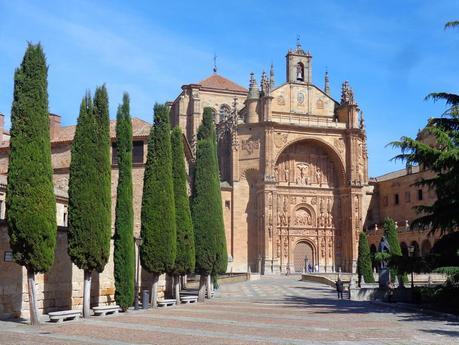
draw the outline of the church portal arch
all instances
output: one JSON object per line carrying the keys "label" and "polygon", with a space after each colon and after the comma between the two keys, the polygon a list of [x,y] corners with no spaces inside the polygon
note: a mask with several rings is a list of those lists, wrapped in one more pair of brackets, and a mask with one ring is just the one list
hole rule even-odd
{"label": "church portal arch", "polygon": [[293,253],[294,268],[295,272],[302,272],[305,268],[307,272],[309,264],[312,269],[315,265],[315,253],[313,245],[309,241],[305,240],[299,240],[295,245]]}
{"label": "church portal arch", "polygon": [[275,174],[278,182],[283,182],[294,183],[304,185],[322,185],[332,181],[334,183],[329,187],[337,187],[345,185],[345,166],[341,156],[337,152],[330,144],[319,138],[300,138],[291,142],[280,151],[275,158]]}

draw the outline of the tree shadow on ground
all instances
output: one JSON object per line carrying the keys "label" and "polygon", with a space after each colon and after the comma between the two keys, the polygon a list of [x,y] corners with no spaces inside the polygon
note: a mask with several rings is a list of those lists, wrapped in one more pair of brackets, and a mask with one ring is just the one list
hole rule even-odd
{"label": "tree shadow on ground", "polygon": [[[359,314],[374,314],[376,313],[389,314],[399,322],[430,322],[431,324],[424,328],[418,329],[423,332],[453,337],[459,337],[459,330],[452,330],[444,329],[444,327],[459,326],[459,321],[446,318],[444,316],[436,314],[430,314],[420,311],[416,311],[397,304],[385,304],[375,303],[368,301],[352,301],[348,299],[338,300],[333,288],[319,287],[295,287],[296,289],[309,290],[311,295],[318,294],[318,297],[310,296],[284,295],[283,298],[271,301],[271,303],[279,303],[280,307],[289,308],[299,308],[303,307],[308,309],[310,313],[319,314],[346,314],[350,313]],[[329,292],[326,296],[324,290]]]}
{"label": "tree shadow on ground", "polygon": [[459,337],[459,331],[449,330],[434,330],[430,329],[430,330],[421,329],[421,331],[428,333],[442,335],[442,336],[455,337],[455,338]]}

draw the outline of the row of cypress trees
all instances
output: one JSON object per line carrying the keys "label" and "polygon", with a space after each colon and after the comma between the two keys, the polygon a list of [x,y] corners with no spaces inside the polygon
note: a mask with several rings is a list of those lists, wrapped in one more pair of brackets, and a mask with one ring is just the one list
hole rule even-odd
{"label": "row of cypress trees", "polygon": [[211,108],[205,108],[203,114],[203,120],[197,134],[197,146],[193,188],[192,197],[192,211],[193,221],[196,239],[196,272],[200,274],[199,299],[201,302],[204,298],[205,288],[207,285],[207,292],[210,293],[210,276],[215,276],[226,271],[228,261],[222,211],[217,153],[216,132]]}
{"label": "row of cypress trees", "polygon": [[[205,109],[203,123],[200,128],[192,202],[193,218],[187,193],[187,179],[181,130],[175,127],[171,132],[168,107],[156,104],[154,108],[154,120],[148,144],[148,152],[144,178],[141,218],[141,238],[140,255],[142,267],[154,275],[153,304],[156,305],[156,285],[160,274],[167,273],[175,277],[176,296],[179,300],[178,277],[196,270],[208,282],[207,276],[226,272],[227,256],[219,182],[215,127],[210,109]],[[35,285],[35,274],[48,272],[53,263],[56,241],[56,206],[53,186],[50,141],[46,59],[41,45],[29,44],[20,67],[15,72],[7,194],[7,216],[11,248],[16,262],[27,268],[31,324],[39,324]],[[107,89],[104,85],[97,88],[93,98],[88,91],[82,99],[71,153],[69,188],[68,253],[73,263],[84,271],[83,317],[89,317],[90,310],[91,278],[94,272],[102,272],[109,258],[111,233],[111,179],[109,103]],[[119,173],[118,178],[114,242],[114,271],[117,303],[125,310],[134,302],[135,253],[133,230],[132,144],[132,126],[129,107],[129,96],[125,94],[117,112],[116,142]]]}

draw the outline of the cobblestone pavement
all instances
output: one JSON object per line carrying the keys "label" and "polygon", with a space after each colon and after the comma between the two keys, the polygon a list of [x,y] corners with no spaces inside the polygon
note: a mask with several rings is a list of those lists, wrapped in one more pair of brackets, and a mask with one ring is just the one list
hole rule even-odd
{"label": "cobblestone pavement", "polygon": [[51,344],[55,345],[78,344],[126,345],[131,344],[216,344],[220,345],[253,344],[425,344],[459,344],[459,322],[443,320],[437,317],[406,311],[396,308],[364,302],[353,302],[346,300],[337,300],[334,291],[326,286],[298,281],[298,276],[264,278],[257,281],[222,285],[215,298],[203,304],[187,305],[165,309],[130,312],[115,316],[99,317],[61,324],[46,324],[37,328],[14,322],[0,322],[0,344]]}

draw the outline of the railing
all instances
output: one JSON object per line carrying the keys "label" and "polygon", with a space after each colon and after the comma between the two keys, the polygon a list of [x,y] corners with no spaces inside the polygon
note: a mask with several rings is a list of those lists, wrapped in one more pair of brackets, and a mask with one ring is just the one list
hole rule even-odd
{"label": "railing", "polygon": [[338,122],[330,118],[324,118],[301,114],[303,115],[281,114],[272,114],[272,121],[282,123],[307,127],[330,128],[345,129],[347,124]]}

